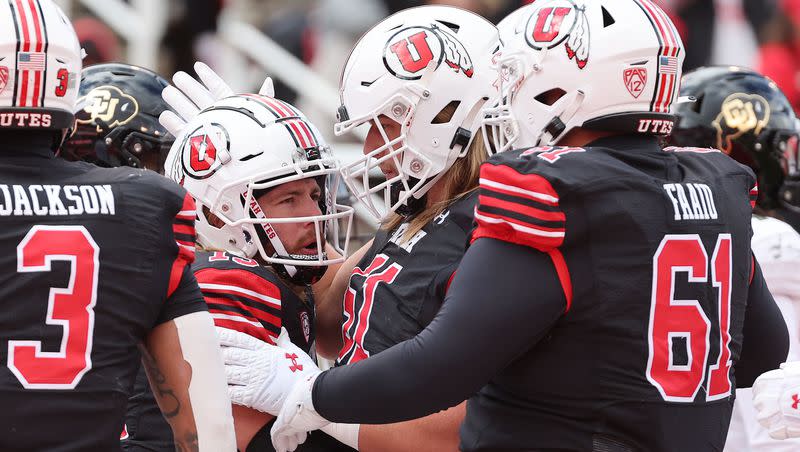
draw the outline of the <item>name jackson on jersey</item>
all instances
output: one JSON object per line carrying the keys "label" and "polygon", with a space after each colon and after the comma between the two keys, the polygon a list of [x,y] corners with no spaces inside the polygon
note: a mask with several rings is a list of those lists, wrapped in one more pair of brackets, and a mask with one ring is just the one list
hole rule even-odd
{"label": "name jackson on jersey", "polygon": [[90,215],[115,215],[115,199],[111,185],[15,185],[0,184],[0,216],[45,216]]}

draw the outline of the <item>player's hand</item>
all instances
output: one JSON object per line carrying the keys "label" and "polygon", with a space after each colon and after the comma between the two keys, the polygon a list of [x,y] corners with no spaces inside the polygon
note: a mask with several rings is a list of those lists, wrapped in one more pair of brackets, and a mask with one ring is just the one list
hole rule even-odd
{"label": "player's hand", "polygon": [[290,391],[296,382],[310,375],[315,375],[321,372],[309,356],[290,342],[286,329],[282,328],[276,347],[240,332],[218,327],[217,331],[220,340],[228,385],[228,392],[232,402],[274,415],[278,414]]}
{"label": "player's hand", "polygon": [[757,378],[753,387],[753,399],[757,414],[757,419],[773,439],[782,439],[800,437],[800,362],[782,363],[781,368],[767,372]]}
{"label": "player's hand", "polygon": [[307,432],[317,430],[330,423],[318,414],[313,405],[312,392],[315,381],[320,372],[305,377],[293,386],[271,429],[272,443],[277,452],[288,452],[294,450],[306,440]]}
{"label": "player's hand", "polygon": [[[160,122],[172,135],[177,137],[187,122],[191,121],[199,112],[208,107],[216,101],[235,94],[230,86],[208,66],[201,62],[196,62],[194,68],[198,76],[199,81],[183,71],[177,72],[173,77],[174,86],[170,85],[162,91],[162,98],[174,111],[165,110],[159,117]],[[258,94],[274,97],[274,89],[272,79],[267,76]]]}

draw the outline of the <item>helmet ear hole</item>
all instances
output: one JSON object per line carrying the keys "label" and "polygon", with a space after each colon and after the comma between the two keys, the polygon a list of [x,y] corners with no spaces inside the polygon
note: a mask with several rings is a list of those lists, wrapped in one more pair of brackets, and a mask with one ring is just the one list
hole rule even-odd
{"label": "helmet ear hole", "polygon": [[224,223],[221,219],[211,212],[207,206],[203,205],[202,210],[204,216],[209,225],[217,229],[221,229],[224,225]]}
{"label": "helmet ear hole", "polygon": [[458,100],[453,100],[440,110],[432,120],[430,124],[445,124],[449,123],[452,119],[461,102]]}
{"label": "helmet ear hole", "polygon": [[535,100],[539,102],[548,106],[552,106],[554,104],[564,96],[566,95],[566,91],[560,88],[554,88],[541,93],[535,97]]}

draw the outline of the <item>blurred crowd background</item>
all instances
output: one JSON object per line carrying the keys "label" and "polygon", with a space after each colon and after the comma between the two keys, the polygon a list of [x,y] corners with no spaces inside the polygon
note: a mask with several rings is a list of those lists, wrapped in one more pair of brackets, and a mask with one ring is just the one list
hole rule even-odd
{"label": "blurred crowd background", "polygon": [[[335,88],[343,61],[357,38],[380,19],[403,8],[434,3],[453,5],[472,10],[497,23],[507,14],[532,0],[62,0],[61,4],[74,19],[77,31],[89,55],[86,62],[123,61],[147,65],[161,73],[169,75],[178,70],[191,70],[192,63],[199,58],[232,81],[237,90],[257,90],[266,73],[273,75],[278,86],[278,96],[312,110],[323,107],[310,91],[317,89]],[[800,108],[800,0],[654,0],[673,18],[687,47],[685,71],[707,64],[728,64],[755,68],[776,81],[796,107]],[[283,61],[256,43],[249,32],[256,30],[298,59],[330,85],[320,86],[291,87],[291,70],[275,72],[247,52],[247,46],[254,45],[249,50],[263,49],[260,59]],[[133,49],[138,38],[151,43],[152,50]],[[244,25],[249,26],[248,33],[235,33]],[[135,11],[136,15],[125,16],[127,11]],[[220,24],[234,24],[238,27],[226,27]]]}

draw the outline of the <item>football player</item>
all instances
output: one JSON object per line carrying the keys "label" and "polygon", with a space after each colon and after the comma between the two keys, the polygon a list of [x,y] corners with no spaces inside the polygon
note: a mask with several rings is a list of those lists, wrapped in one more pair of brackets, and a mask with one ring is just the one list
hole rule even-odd
{"label": "football player", "polygon": [[[437,6],[407,9],[378,23],[358,41],[344,67],[341,83],[342,104],[335,132],[340,135],[360,126],[368,130],[363,158],[346,166],[342,171],[351,190],[383,224],[373,240],[354,254],[337,271],[332,285],[324,290],[315,289],[317,301],[317,351],[324,356],[337,358],[337,366],[357,362],[414,336],[426,327],[442,304],[454,271],[464,253],[477,197],[478,171],[487,154],[480,136],[480,110],[494,91],[495,73],[490,66],[492,56],[499,46],[498,30],[483,18],[461,9]],[[464,404],[426,419],[390,426],[348,426],[350,438],[356,437],[359,450],[444,450],[457,448],[457,430],[464,417]],[[208,90],[205,96],[197,94],[197,109],[203,109],[203,98],[216,97],[226,92],[212,94],[225,84],[204,65],[195,67]],[[186,106],[165,91],[165,96],[180,113]],[[174,81],[181,84],[191,86],[191,77],[183,73]],[[380,170],[386,177],[376,183],[369,175]],[[246,352],[241,354],[240,368],[250,368]],[[250,400],[262,396],[254,391],[243,395]]]}
{"label": "football player", "polygon": [[[296,344],[300,353],[311,353],[314,337],[314,301],[311,286],[322,278],[328,265],[341,264],[354,209],[335,204],[334,198],[339,179],[339,165],[317,129],[292,105],[265,95],[245,94],[227,97],[210,105],[183,125],[167,161],[166,174],[183,185],[195,199],[198,205],[197,232],[201,251],[192,267],[216,325],[221,328],[245,333],[258,344]],[[272,417],[241,406],[233,406],[239,449],[251,451],[272,450],[268,435]],[[316,432],[303,450],[336,450],[338,443]],[[262,411],[276,415],[280,405]]]}
{"label": "football player", "polygon": [[73,124],[81,65],[81,51],[70,21],[51,0],[5,2],[0,7],[0,50],[0,206],[0,253],[2,314],[0,318],[0,338],[4,364],[0,376],[0,397],[3,401],[0,428],[0,450],[119,450],[119,432],[141,353],[160,406],[173,430],[176,448],[209,451],[234,451],[235,441],[230,404],[225,389],[225,374],[212,321],[190,267],[194,257],[194,202],[181,187],[156,174],[130,168],[105,169],[82,162],[69,162],[54,157]]}
{"label": "football player", "polygon": [[[165,159],[174,138],[158,121],[158,116],[169,108],[160,96],[168,82],[153,72],[125,64],[104,64],[84,69],[77,111],[77,129],[60,154],[69,159],[78,159],[109,167],[124,166],[145,167],[163,174]],[[317,277],[313,274],[300,277],[303,281],[296,285],[288,284],[254,260],[242,257],[238,249],[223,241],[224,248],[214,242],[214,249],[230,249],[236,254],[202,251],[197,253],[192,268],[217,326],[243,331],[269,343],[274,343],[282,327],[289,331],[280,343],[289,342],[289,336],[308,351],[313,339],[313,311],[309,310],[303,287]],[[123,449],[127,451],[175,451],[171,430],[159,411],[144,372],[140,369],[128,407],[125,426],[121,437]],[[269,420],[239,406],[233,406],[238,445],[241,450],[269,450],[269,439],[254,436]],[[200,236],[209,234],[206,223],[198,227]],[[290,190],[293,184],[289,183],[281,188]],[[212,290],[210,286],[227,288],[223,290]],[[266,436],[268,429],[263,429],[260,436]],[[268,336],[264,328],[268,328],[273,336]],[[281,237],[291,233],[282,230]],[[325,267],[316,267],[319,274]],[[296,295],[288,290],[295,287]],[[211,178],[210,184],[220,180]],[[256,159],[255,164],[266,163]]]}
{"label": "football player", "polygon": [[[527,29],[504,47],[498,70],[501,91],[484,122],[498,153],[483,165],[475,217],[477,227],[437,317],[418,336],[361,362],[321,372],[307,366],[290,391],[271,433],[277,450],[292,450],[309,430],[330,421],[384,423],[419,417],[470,399],[460,433],[462,450],[634,450],[660,451],[721,449],[725,441],[736,386],[748,387],[759,373],[784,360],[788,343],[785,325],[750,250],[750,219],[756,179],[751,171],[715,149],[661,148],[658,135],[669,133],[675,120],[669,110],[678,93],[683,48],[676,30],[665,14],[649,0],[591,1],[539,0],[528,7]],[[268,370],[245,384],[269,393],[285,393],[288,389],[266,378]],[[278,363],[265,352],[263,362]],[[743,331],[756,331],[742,341]]]}
{"label": "football player", "polygon": [[[759,193],[752,219],[753,238],[751,243],[753,251],[762,268],[764,276],[787,324],[790,338],[788,361],[800,361],[798,313],[800,275],[795,270],[800,263],[800,235],[784,221],[797,211],[796,207],[798,140],[797,119],[789,101],[772,80],[748,69],[727,66],[701,68],[684,75],[680,95],[694,97],[694,102],[678,103],[676,110],[679,118],[670,140],[677,145],[693,145],[720,149],[741,163],[750,167],[757,174]],[[725,450],[730,451],[787,451],[800,449],[800,440],[779,441],[770,438],[769,434],[779,434],[781,425],[770,425],[770,431],[757,424],[751,389],[739,389]],[[745,342],[750,338],[745,332]]]}
{"label": "football player", "polygon": [[59,156],[71,161],[82,160],[104,167],[130,166],[136,168],[144,168],[163,173],[164,160],[175,138],[158,122],[159,115],[168,107],[161,98],[160,92],[169,85],[165,79],[148,69],[121,63],[108,63],[95,65],[84,68],[81,74],[80,87],[76,110],[76,123],[74,133],[61,149]]}
{"label": "football player", "polygon": [[680,146],[690,145],[716,148],[755,170],[758,180],[759,195],[754,213],[758,216],[778,219],[800,231],[800,171],[798,167],[798,150],[796,117],[786,97],[773,81],[751,70],[742,67],[705,67],[685,75],[680,95],[695,97],[695,101],[676,104],[679,118],[670,142]]}

